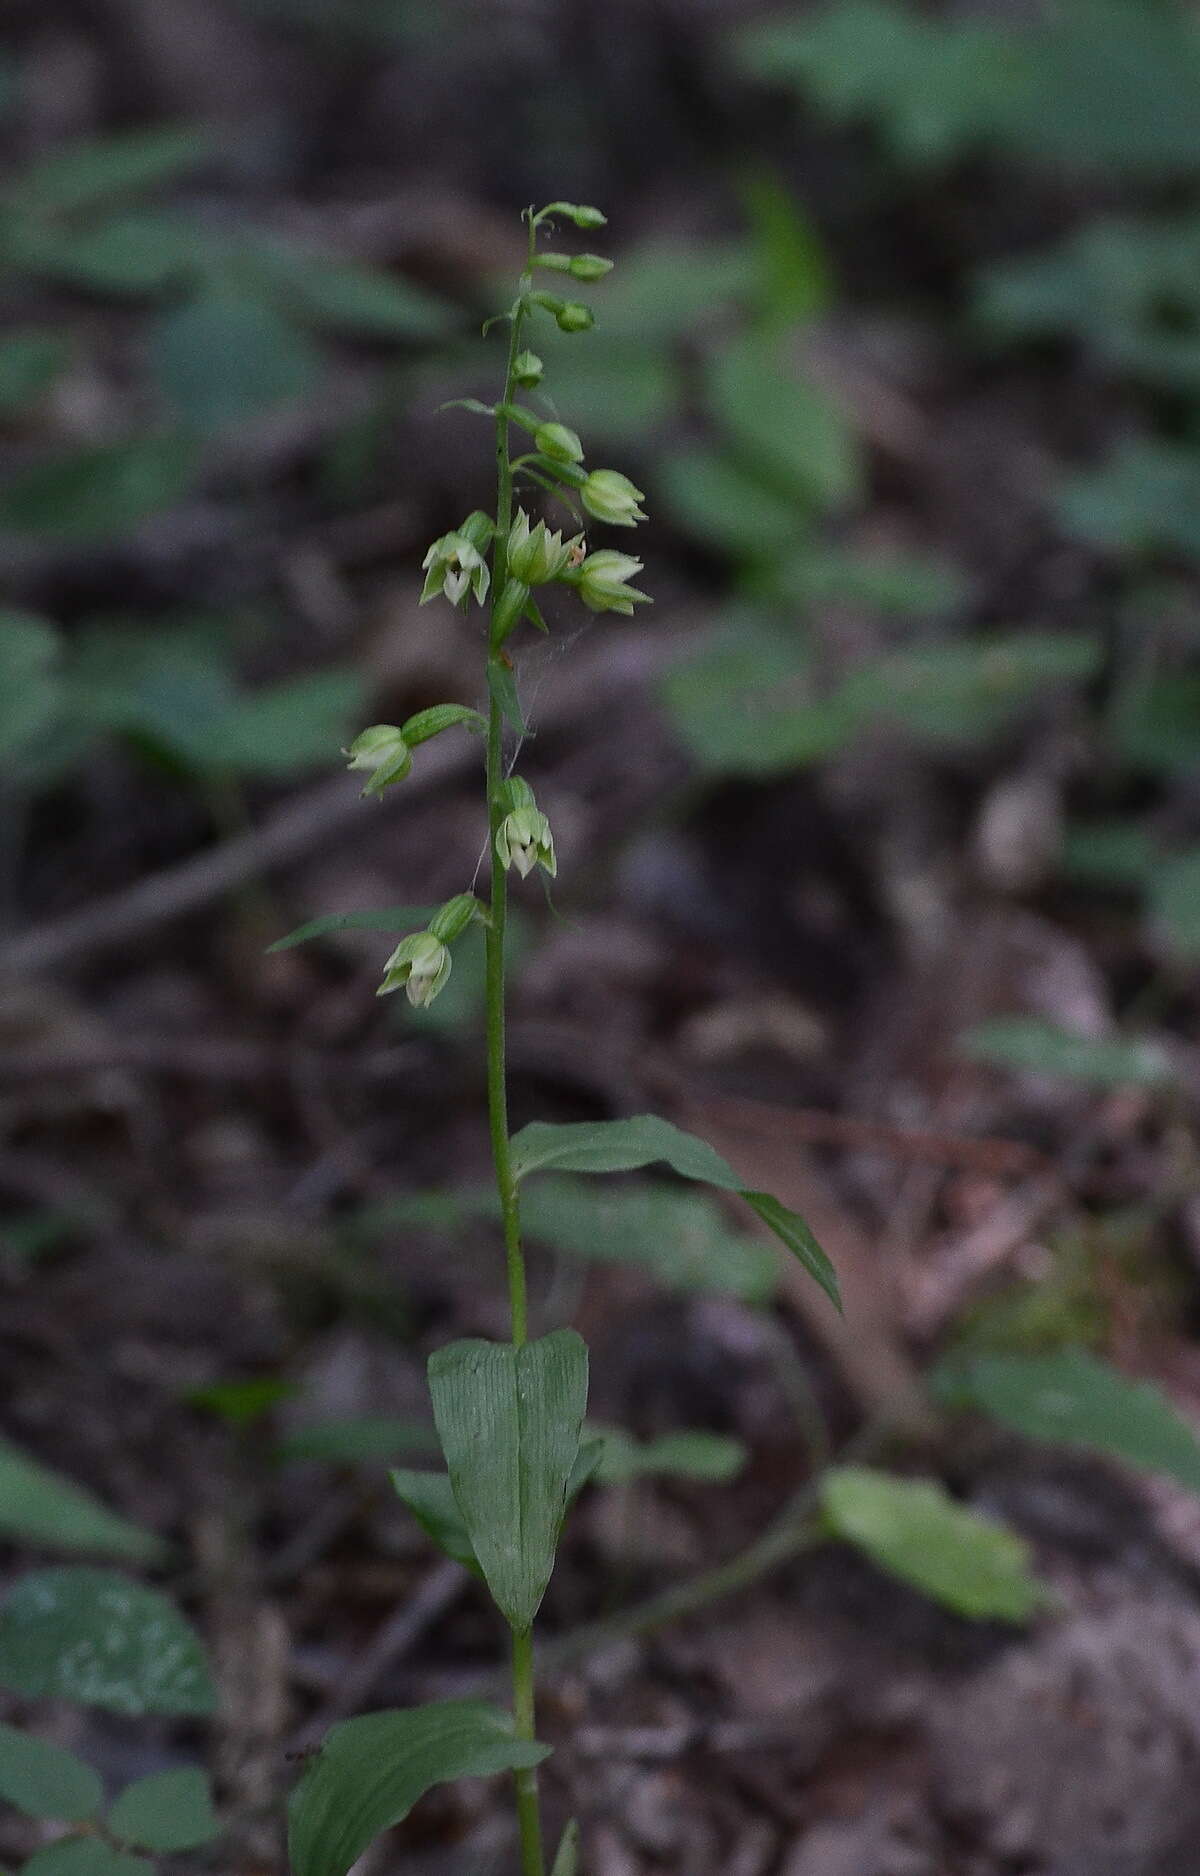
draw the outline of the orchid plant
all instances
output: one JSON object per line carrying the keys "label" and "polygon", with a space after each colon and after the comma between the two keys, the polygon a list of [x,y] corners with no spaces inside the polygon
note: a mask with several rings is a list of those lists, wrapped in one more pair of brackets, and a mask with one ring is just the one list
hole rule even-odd
{"label": "orchid plant", "polygon": [[[712,1147],[655,1116],[565,1126],[536,1122],[510,1135],[505,1058],[506,917],[509,876],[558,871],[551,825],[508,754],[523,732],[513,645],[524,627],[549,631],[541,607],[549,592],[573,592],[589,611],[630,616],[650,598],[638,585],[640,558],[587,540],[589,522],[630,530],[646,520],[643,492],[621,470],[586,467],[583,442],[565,423],[518,400],[542,384],[543,361],[523,343],[532,321],[548,318],[567,333],[584,333],[594,322],[590,307],[539,286],[545,275],[597,282],[613,265],[600,255],[546,250],[541,237],[555,221],[592,231],[606,222],[597,209],[558,200],[527,216],[527,258],[512,305],[493,322],[508,324],[508,356],[502,394],[496,404],[455,400],[494,425],[497,474],[495,513],[473,512],[427,550],[421,603],[447,600],[467,620],[486,609],[482,646],[488,704],[486,714],[459,702],[436,705],[399,724],[365,728],[345,753],[374,798],[404,783],[421,742],[460,728],[482,737],[490,872],[488,898],[459,892],[403,938],[386,962],[379,995],[402,990],[416,1008],[432,1003],[451,977],[454,945],[473,923],[485,937],[487,1102],[510,1307],[509,1341],[462,1340],[436,1351],[428,1366],[433,1411],[447,1472],[395,1472],[393,1484],[431,1537],[484,1582],[511,1632],[512,1713],[478,1701],[454,1701],[358,1717],[334,1728],[306,1768],[290,1804],[290,1847],[294,1876],[344,1876],[374,1836],[402,1818],[430,1785],[460,1776],[513,1772],[522,1876],[545,1876],[537,1767],[548,1751],[536,1738],[533,1623],[549,1582],[565,1513],[598,1462],[602,1443],[584,1436],[589,1359],[583,1339],[569,1327],[531,1338],[520,1210],[520,1184],[540,1172],[623,1172],[663,1160],[680,1176],[739,1194],[837,1302],[835,1273],[801,1218],[766,1193],[750,1191]],[[572,1876],[578,1833],[569,1824],[554,1859],[554,1876]],[[569,516],[572,534],[530,511],[538,498]],[[523,432],[529,445],[514,455],[513,432]]]}

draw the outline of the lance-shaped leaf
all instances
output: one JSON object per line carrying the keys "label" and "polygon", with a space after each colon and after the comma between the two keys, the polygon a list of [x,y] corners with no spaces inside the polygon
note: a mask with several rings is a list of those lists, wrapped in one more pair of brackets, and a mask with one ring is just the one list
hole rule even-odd
{"label": "lance-shaped leaf", "polygon": [[379,1712],[355,1718],[332,1729],[289,1800],[289,1853],[292,1876],[344,1876],[379,1833],[404,1819],[420,1797],[434,1785],[456,1779],[531,1767],[547,1756],[547,1747],[514,1738],[510,1716],[479,1701],[451,1701],[415,1708]]}
{"label": "lance-shaped leaf", "polygon": [[1031,1439],[1081,1448],[1172,1477],[1192,1491],[1200,1493],[1200,1439],[1158,1386],[1128,1378],[1078,1347],[1043,1356],[985,1355],[961,1364],[946,1361],[933,1376],[934,1391],[949,1405],[974,1405],[1010,1429]]}
{"label": "lance-shaped leaf", "polygon": [[324,915],[307,922],[273,943],[268,949],[273,952],[290,949],[327,934],[348,930],[402,932],[425,926],[438,909],[436,905],[402,905],[393,907]]}
{"label": "lance-shaped leaf", "polygon": [[0,1534],[48,1548],[83,1552],[140,1562],[151,1562],[160,1559],[165,1547],[157,1537],[113,1513],[79,1486],[36,1462],[9,1443],[0,1440]]}
{"label": "lance-shaped leaf", "polygon": [[533,1122],[512,1138],[512,1168],[517,1179],[538,1171],[601,1173],[635,1170],[660,1160],[683,1177],[736,1193],[748,1202],[768,1227],[794,1255],[840,1310],[841,1304],[835,1270],[802,1218],[770,1195],[748,1189],[727,1162],[705,1142],[656,1116],[643,1115],[615,1121],[556,1124]]}
{"label": "lance-shaped leaf", "polygon": [[855,1545],[884,1570],[967,1618],[1024,1622],[1044,1600],[1044,1591],[1029,1571],[1027,1546],[1014,1532],[958,1504],[935,1481],[898,1478],[868,1468],[842,1467],[828,1470],[821,1481],[821,1504],[830,1532]]}
{"label": "lance-shaped leaf", "polygon": [[25,1575],[0,1607],[0,1684],[32,1699],[63,1697],[132,1717],[148,1713],[203,1715],[213,1710],[215,1694],[198,1637],[172,1603],[162,1594],[113,1572],[89,1568],[61,1568]]}
{"label": "lance-shaped leaf", "polygon": [[516,1633],[531,1626],[549,1581],[572,1474],[578,1455],[586,1401],[588,1370],[586,1345],[573,1330],[560,1330],[522,1347],[465,1339],[437,1351],[429,1361],[429,1381],[434,1413],[454,1492],[472,1548],[495,1601]]}

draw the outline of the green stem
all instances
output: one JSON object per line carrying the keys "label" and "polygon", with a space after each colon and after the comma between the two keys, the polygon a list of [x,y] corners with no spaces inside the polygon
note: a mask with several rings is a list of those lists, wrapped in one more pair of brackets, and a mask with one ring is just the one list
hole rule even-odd
{"label": "green stem", "polygon": [[[490,862],[490,922],[486,930],[487,1087],[490,1136],[502,1216],[513,1344],[521,1347],[527,1340],[527,1285],[521,1239],[517,1183],[513,1175],[507,1109],[505,1034],[505,942],[507,907],[507,876],[496,847],[496,835],[504,815],[503,718],[495,683],[490,682],[486,772]],[[498,411],[496,422],[497,489],[496,530],[492,567],[492,625],[489,641],[489,678],[504,657],[496,625],[496,610],[507,581],[507,541],[512,519],[513,475],[509,443],[509,418]],[[543,1876],[544,1866],[536,1770],[529,1768],[515,1772],[516,1800],[523,1876]],[[515,1732],[520,1739],[536,1738],[534,1666],[531,1632],[512,1635],[512,1687]],[[503,406],[511,403],[515,387],[515,366],[530,288],[535,235],[530,227],[529,261],[512,317]]]}

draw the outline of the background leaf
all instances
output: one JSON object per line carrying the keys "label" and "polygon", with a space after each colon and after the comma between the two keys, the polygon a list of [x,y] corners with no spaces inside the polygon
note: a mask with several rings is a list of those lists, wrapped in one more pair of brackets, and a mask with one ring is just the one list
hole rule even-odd
{"label": "background leaf", "polygon": [[1065,1031],[1041,1019],[1014,1016],[996,1018],[961,1034],[956,1044],[961,1053],[972,1060],[1023,1072],[1061,1076],[1100,1086],[1164,1086],[1174,1079],[1172,1066],[1164,1051],[1155,1042],[1134,1038],[1089,1038]]}
{"label": "background leaf", "polygon": [[37,1463],[8,1442],[0,1441],[0,1531],[7,1537],[53,1549],[80,1551],[136,1562],[155,1562],[162,1557],[165,1547],[157,1537],[106,1509],[98,1500],[61,1475]]}
{"label": "background leaf", "polygon": [[199,1641],[188,1623],[165,1596],[120,1575],[92,1568],[74,1567],[40,1571],[22,1578],[0,1606],[0,1684],[29,1698],[64,1698],[132,1717],[150,1713],[205,1715],[213,1709],[215,1694]]}
{"label": "background leaf", "polygon": [[22,1866],[21,1876],[154,1876],[154,1866],[144,1859],[118,1851],[96,1837],[75,1837],[63,1839],[40,1849]]}
{"label": "background leaf", "polygon": [[1132,1381],[1087,1351],[1075,1347],[1047,1355],[982,1355],[964,1363],[948,1359],[934,1374],[931,1383],[942,1398],[955,1405],[973,1405],[1015,1432],[1043,1442],[1079,1447],[1166,1475],[1200,1494],[1200,1442],[1192,1428],[1156,1384]]}
{"label": "background leaf", "polygon": [[624,1120],[559,1125],[533,1122],[512,1138],[513,1175],[519,1179],[537,1170],[598,1173],[633,1170],[662,1160],[685,1178],[733,1191],[749,1203],[775,1236],[794,1254],[840,1309],[835,1271],[803,1220],[770,1195],[745,1189],[731,1168],[708,1144],[656,1116],[644,1115]]}
{"label": "background leaf", "polygon": [[834,1467],[821,1476],[821,1504],[831,1531],[866,1553],[880,1567],[954,1611],[970,1618],[1024,1622],[1038,1608],[1044,1594],[1029,1572],[1027,1547],[1017,1535],[955,1503],[938,1483],[898,1478],[862,1467]]}
{"label": "background leaf", "polygon": [[109,1830],[121,1841],[157,1852],[185,1851],[211,1841],[220,1831],[206,1775],[197,1767],[181,1767],[146,1776],[125,1787],[112,1806],[107,1822]]}
{"label": "background leaf", "polygon": [[92,1769],[63,1748],[0,1721],[0,1796],[29,1816],[76,1823],[97,1816],[104,1796],[101,1780]]}
{"label": "background leaf", "polygon": [[509,1715],[477,1701],[455,1701],[365,1715],[333,1728],[289,1800],[289,1853],[292,1876],[343,1876],[377,1835],[406,1817],[419,1798],[435,1784],[535,1765],[547,1756],[547,1747],[514,1739]]}
{"label": "background leaf", "polygon": [[195,445],[184,437],[166,436],[93,446],[57,456],[12,475],[0,491],[0,529],[79,543],[103,541],[127,534],[151,516],[174,504],[189,490],[199,465]]}
{"label": "background leaf", "polygon": [[319,375],[320,362],[307,337],[263,298],[235,287],[222,285],[213,288],[164,315],[149,337],[149,360],[161,392],[177,417],[200,432],[216,432],[246,421],[275,406],[304,398],[312,389]]}

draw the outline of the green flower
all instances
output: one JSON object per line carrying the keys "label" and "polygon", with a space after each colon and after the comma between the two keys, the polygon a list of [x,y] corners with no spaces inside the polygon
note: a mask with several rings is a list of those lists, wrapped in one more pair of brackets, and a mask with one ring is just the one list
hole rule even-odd
{"label": "green flower", "polygon": [[509,573],[528,586],[545,584],[558,578],[571,562],[572,556],[583,539],[578,535],[564,543],[561,532],[550,532],[542,520],[531,528],[527,514],[520,508],[508,536],[507,563]]}
{"label": "green flower", "polygon": [[489,585],[490,573],[481,553],[463,531],[453,531],[435,540],[421,563],[427,575],[419,603],[423,605],[443,592],[452,603],[457,604],[472,589],[478,604],[483,604]]}
{"label": "green flower", "polygon": [[430,931],[423,931],[403,939],[387,961],[384,978],[376,994],[383,996],[404,987],[410,1004],[419,1008],[427,1007],[445,986],[451,971],[451,957],[448,947]]}
{"label": "green flower", "polygon": [[510,808],[497,830],[495,838],[496,852],[505,870],[515,867],[521,877],[526,878],[538,864],[552,877],[556,875],[557,868],[552,834],[547,817],[538,810],[532,790],[521,777],[511,777],[505,786]]}
{"label": "green flower", "polygon": [[620,472],[608,469],[590,471],[579,491],[580,498],[585,509],[598,520],[617,526],[633,526],[647,518],[646,513],[637,506],[645,494]]}
{"label": "green flower", "polygon": [[388,787],[404,779],[412,768],[412,753],[400,730],[394,726],[381,724],[370,727],[362,732],[343,753],[349,757],[348,769],[368,773],[370,777],[363,790],[363,796],[380,795]]}
{"label": "green flower", "polygon": [[613,611],[632,617],[636,603],[652,603],[649,596],[627,583],[643,570],[643,562],[616,550],[605,549],[590,554],[581,565],[577,579],[579,594],[585,605],[594,612]]}

